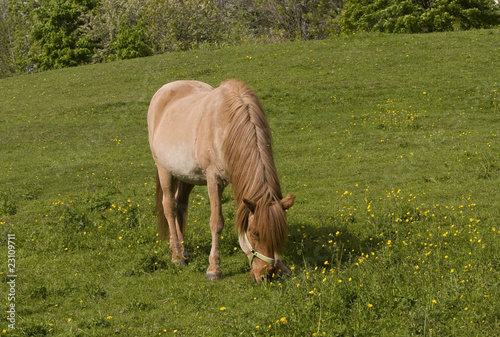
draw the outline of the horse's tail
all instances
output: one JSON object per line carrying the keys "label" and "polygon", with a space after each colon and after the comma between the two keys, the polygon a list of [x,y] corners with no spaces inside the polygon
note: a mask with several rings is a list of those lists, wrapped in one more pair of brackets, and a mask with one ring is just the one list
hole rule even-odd
{"label": "horse's tail", "polygon": [[169,226],[164,212],[163,201],[163,192],[161,184],[159,177],[158,171],[157,169],[156,184],[156,210],[158,222],[157,229],[159,238],[163,240],[169,240]]}

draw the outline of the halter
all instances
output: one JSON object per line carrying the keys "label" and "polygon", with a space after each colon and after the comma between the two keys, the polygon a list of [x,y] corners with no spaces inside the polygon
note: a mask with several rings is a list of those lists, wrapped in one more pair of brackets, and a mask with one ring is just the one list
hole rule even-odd
{"label": "halter", "polygon": [[251,268],[252,265],[253,258],[256,257],[272,265],[276,264],[275,263],[275,259],[265,256],[255,251],[252,247],[247,237],[246,232],[244,234],[244,238],[249,250],[250,250],[251,254],[251,257],[249,257],[249,262]]}

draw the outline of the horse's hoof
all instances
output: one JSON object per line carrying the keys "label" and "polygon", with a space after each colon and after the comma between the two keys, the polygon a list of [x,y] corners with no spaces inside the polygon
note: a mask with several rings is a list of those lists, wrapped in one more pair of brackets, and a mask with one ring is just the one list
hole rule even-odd
{"label": "horse's hoof", "polygon": [[287,269],[283,270],[278,270],[277,276],[280,277],[289,277],[291,276],[291,272],[288,268],[284,267]]}
{"label": "horse's hoof", "polygon": [[291,273],[290,269],[289,269],[285,266],[281,260],[278,260],[276,267],[277,271],[277,276],[282,277],[287,277],[291,276],[292,273]]}
{"label": "horse's hoof", "polygon": [[210,281],[216,281],[220,279],[222,275],[222,272],[207,272],[206,275],[207,280]]}

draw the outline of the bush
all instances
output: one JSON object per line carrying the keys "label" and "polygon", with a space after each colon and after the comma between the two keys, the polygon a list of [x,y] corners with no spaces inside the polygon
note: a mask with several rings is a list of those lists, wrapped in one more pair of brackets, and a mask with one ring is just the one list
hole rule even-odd
{"label": "bush", "polygon": [[118,59],[128,59],[147,56],[151,55],[151,51],[150,49],[144,40],[144,31],[143,24],[139,24],[135,26],[127,26],[125,25],[121,27],[115,41],[111,42],[111,47],[110,49],[112,54],[115,54]]}

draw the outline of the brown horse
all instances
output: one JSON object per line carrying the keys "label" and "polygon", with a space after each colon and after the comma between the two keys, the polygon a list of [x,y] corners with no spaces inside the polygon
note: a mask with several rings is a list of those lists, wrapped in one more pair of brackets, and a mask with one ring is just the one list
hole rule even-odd
{"label": "brown horse", "polygon": [[221,277],[219,242],[224,223],[221,205],[221,197],[224,188],[231,182],[237,207],[236,221],[240,246],[250,259],[252,280],[261,281],[267,276],[291,273],[280,260],[278,253],[283,247],[287,235],[286,210],[292,206],[295,196],[291,195],[283,198],[271,149],[272,137],[265,114],[254,92],[242,82],[230,79],[215,89],[205,83],[194,81],[178,81],[164,85],[152,98],[148,112],[149,143],[157,168],[157,179],[156,198],[159,236],[167,240],[170,232],[170,247],[173,262],[181,265],[185,264],[186,252],[183,241],[184,227],[187,216],[188,197],[194,185],[207,185],[211,208],[210,225],[212,240],[207,279],[216,280]]}

